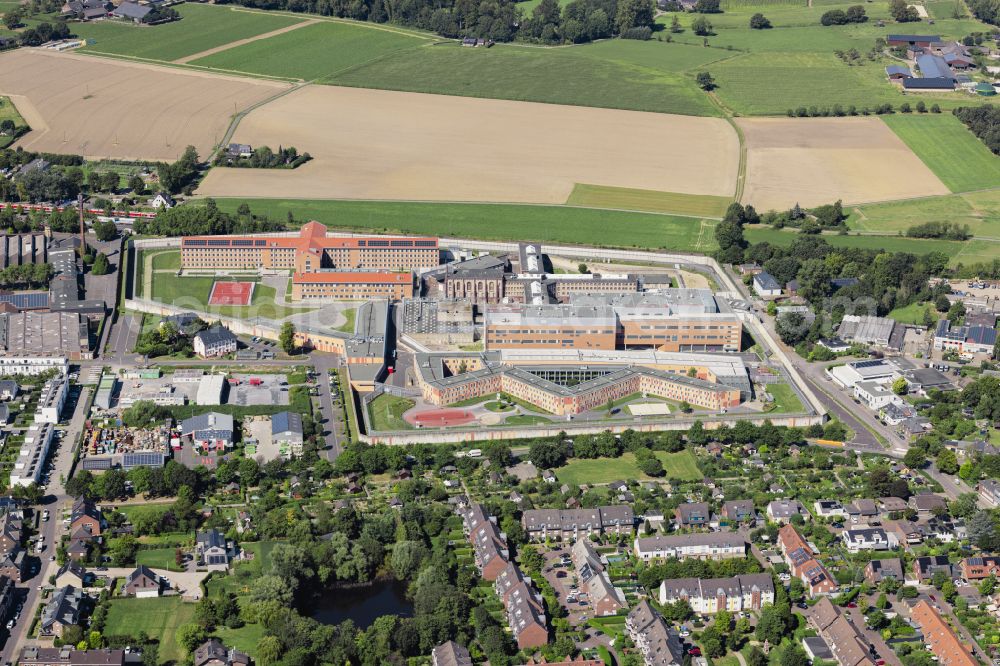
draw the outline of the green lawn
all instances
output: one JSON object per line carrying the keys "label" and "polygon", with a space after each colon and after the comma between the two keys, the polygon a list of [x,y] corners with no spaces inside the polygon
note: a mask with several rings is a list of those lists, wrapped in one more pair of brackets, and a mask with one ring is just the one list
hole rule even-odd
{"label": "green lawn", "polygon": [[909,324],[923,325],[925,317],[925,312],[930,311],[936,320],[938,316],[932,304],[928,303],[913,303],[909,305],[901,308],[896,308],[888,313],[888,317],[900,323]]}
{"label": "green lawn", "polygon": [[152,270],[171,270],[175,271],[181,269],[180,251],[163,251],[152,254]]}
{"label": "green lawn", "polygon": [[338,331],[348,333],[353,333],[355,328],[355,321],[357,312],[357,308],[350,308],[342,311],[342,313],[345,317],[345,322],[340,326],[335,329]]}
{"label": "green lawn", "polygon": [[138,565],[144,565],[158,569],[167,569],[173,571],[182,571],[182,568],[176,566],[175,559],[176,548],[160,548],[156,549],[141,550],[137,552],[136,560]]}
{"label": "green lawn", "polygon": [[800,399],[792,387],[786,384],[775,384],[766,386],[766,391],[771,394],[774,400],[772,413],[779,414],[798,413],[802,412],[804,408]]}
{"label": "green lawn", "polygon": [[252,658],[256,659],[256,651],[258,643],[265,633],[264,627],[259,624],[247,624],[238,629],[232,629],[225,627],[217,627],[212,634],[222,640],[227,647],[234,647],[238,650],[247,654]]}
{"label": "green lawn", "polygon": [[255,286],[250,306],[208,306],[207,303],[215,278],[196,276],[178,276],[168,273],[158,273],[153,280],[153,299],[167,304],[200,310],[222,316],[244,318],[260,317],[274,319],[280,319],[293,314],[308,312],[316,308],[294,308],[276,304],[276,288],[261,284]]}
{"label": "green lawn", "polygon": [[543,416],[528,414],[520,414],[507,417],[504,421],[502,425],[513,426],[521,426],[540,425],[552,423],[552,419]]}
{"label": "green lawn", "polygon": [[881,118],[941,180],[953,192],[959,192],[1000,187],[1000,157],[995,155],[952,114],[897,114]]}
{"label": "green lawn", "polygon": [[415,402],[411,399],[394,396],[386,393],[372,400],[369,406],[372,426],[376,431],[390,431],[412,429],[413,426],[402,418],[402,414],[414,406]]}
{"label": "green lawn", "polygon": [[[379,232],[407,233],[480,238],[486,240],[523,240],[529,237],[539,242],[570,243],[700,252],[715,250],[714,221],[664,215],[554,206],[528,206],[524,205],[313,200],[247,199],[247,203],[254,213],[282,220],[290,210],[297,220],[317,220],[333,228]],[[223,211],[234,212],[245,199],[219,198],[216,203]]]}
{"label": "green lawn", "polygon": [[729,55],[723,51],[657,42],[630,42],[626,40],[610,40],[597,44],[557,49],[548,49],[506,44],[487,49],[470,49],[451,43],[400,52],[327,78],[325,82],[340,85],[456,95],[708,116],[719,115],[718,110],[697,87],[689,70],[702,68],[707,59],[712,60]]}
{"label": "green lawn", "polygon": [[301,22],[302,18],[206,4],[187,3],[174,7],[183,17],[179,21],[148,27],[112,21],[98,21],[72,24],[71,29],[78,37],[89,39],[84,51],[166,61],[172,61],[232,42],[276,30]]}
{"label": "green lawn", "polygon": [[193,61],[194,65],[230,71],[236,71],[280,77],[314,80],[356,67],[398,51],[407,51],[425,42],[423,37],[386,30],[371,25],[323,21],[292,31],[230,49]]}
{"label": "green lawn", "polygon": [[731,197],[686,194],[583,184],[576,184],[566,203],[572,205],[589,207],[644,211],[711,218],[722,218],[728,206],[732,201]]}
{"label": "green lawn", "polygon": [[[572,485],[609,483],[616,480],[643,479],[651,478],[642,473],[636,464],[634,453],[625,453],[619,458],[575,459],[555,472],[560,482]],[[676,453],[658,451],[654,453],[661,461],[666,471],[665,477],[691,481],[704,477],[697,466],[694,454],[690,451],[686,450]]]}
{"label": "green lawn", "polygon": [[185,656],[183,649],[176,641],[176,631],[179,626],[193,620],[195,605],[183,602],[179,596],[169,597],[134,599],[111,599],[104,632],[106,636],[123,635],[138,636],[140,632],[145,632],[148,636],[159,640],[159,658],[161,662],[181,662]]}

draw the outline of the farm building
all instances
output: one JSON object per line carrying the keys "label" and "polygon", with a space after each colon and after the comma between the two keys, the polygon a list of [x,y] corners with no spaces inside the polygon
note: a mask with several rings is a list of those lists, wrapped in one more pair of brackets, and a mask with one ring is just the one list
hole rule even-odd
{"label": "farm building", "polygon": [[889,34],[886,39],[887,45],[891,47],[902,46],[913,47],[915,46],[923,48],[929,47],[934,43],[940,43],[940,36],[934,35]]}
{"label": "farm building", "polygon": [[981,82],[976,86],[975,91],[980,96],[988,97],[997,95],[996,87],[990,84],[985,82]]}
{"label": "farm building", "polygon": [[923,77],[928,78],[937,78],[954,79],[953,72],[944,58],[940,56],[928,54],[923,54],[916,57],[916,64]]}
{"label": "farm building", "polygon": [[890,65],[885,68],[887,77],[891,80],[899,80],[912,77],[912,73],[908,67],[901,65]]}
{"label": "farm building", "polygon": [[911,77],[902,80],[903,88],[906,90],[920,91],[918,90],[954,90],[955,86],[955,82],[953,78],[919,78]]}
{"label": "farm building", "polygon": [[140,5],[135,2],[127,1],[122,3],[111,13],[115,17],[130,20],[136,23],[143,23],[153,8],[149,6]]}

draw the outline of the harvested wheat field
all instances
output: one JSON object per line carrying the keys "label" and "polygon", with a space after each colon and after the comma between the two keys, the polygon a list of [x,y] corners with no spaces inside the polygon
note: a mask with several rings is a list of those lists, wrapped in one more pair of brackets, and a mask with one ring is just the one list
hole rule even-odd
{"label": "harvested wheat field", "polygon": [[950,193],[946,187],[896,135],[877,118],[782,118],[736,119],[744,134],[748,153],[747,180],[743,196],[744,203],[752,203],[759,211],[788,208],[797,202],[804,206],[819,205],[841,199],[846,203],[862,203]]}
{"label": "harvested wheat field", "polygon": [[222,137],[236,108],[242,109],[285,89],[289,84],[214,75],[149,65],[33,49],[18,49],[0,55],[0,94],[10,96],[33,130],[16,144],[35,151],[80,154],[90,158],[173,160],[181,154],[187,145],[194,145],[204,157]]}
{"label": "harvested wheat field", "polygon": [[296,170],[211,169],[198,192],[205,195],[298,198],[330,198],[564,203],[577,183],[707,195],[733,195],[738,164],[738,138],[730,126],[721,119],[328,86],[307,86],[254,110],[241,121],[233,140],[254,145],[294,146],[315,158]]}

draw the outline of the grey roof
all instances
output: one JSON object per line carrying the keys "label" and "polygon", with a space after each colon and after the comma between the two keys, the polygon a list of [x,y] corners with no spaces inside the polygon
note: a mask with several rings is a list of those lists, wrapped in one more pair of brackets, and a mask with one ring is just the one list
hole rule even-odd
{"label": "grey roof", "polygon": [[901,581],[904,579],[904,574],[902,562],[899,558],[888,558],[886,559],[875,559],[870,562],[870,567],[875,577],[876,582],[886,577],[891,577]]}
{"label": "grey roof", "polygon": [[838,335],[845,340],[873,344],[887,345],[897,322],[889,318],[864,315],[845,315],[838,330]]}
{"label": "grey roof", "polygon": [[775,278],[765,271],[754,276],[753,281],[763,289],[771,290],[780,289],[780,285]]}
{"label": "grey roof", "polygon": [[522,523],[527,531],[547,529],[566,531],[577,529],[585,529],[600,530],[615,526],[626,526],[630,528],[634,525],[635,519],[633,509],[629,506],[620,505],[599,507],[591,509],[584,508],[578,509],[533,509],[525,511],[522,516]]}
{"label": "grey roof", "polygon": [[113,14],[121,17],[142,20],[152,11],[152,7],[140,5],[134,2],[127,1],[122,3],[114,10]]}
{"label": "grey roof", "polygon": [[231,342],[236,340],[236,336],[228,329],[222,326],[214,326],[196,334],[195,338],[201,340],[206,347],[210,347],[218,344]]}
{"label": "grey roof", "polygon": [[931,43],[936,42],[940,42],[940,35],[926,35],[904,34],[889,34],[886,41],[927,42]]}
{"label": "grey roof", "polygon": [[924,54],[916,57],[916,63],[919,68],[922,75],[927,78],[942,78],[949,79],[953,78],[952,72],[946,61],[940,56],[929,54]]}
{"label": "grey roof", "polygon": [[84,595],[82,591],[70,585],[57,589],[43,610],[40,624],[42,631],[48,633],[56,622],[66,625],[75,625],[79,622],[81,609],[80,604]]}
{"label": "grey roof", "polygon": [[662,617],[658,615],[647,600],[641,600],[627,616],[627,626],[630,632],[643,637],[643,644],[647,646],[644,656],[645,666],[672,666],[682,664],[684,657],[683,646],[676,631],[665,623]]}
{"label": "grey roof", "polygon": [[713,533],[699,533],[668,535],[660,535],[635,539],[635,544],[640,551],[671,549],[686,547],[746,547],[746,541],[740,534],[721,532]]}
{"label": "grey roof", "polygon": [[954,89],[954,78],[932,77],[924,77],[920,78],[912,77],[903,80],[903,85],[904,89]]}
{"label": "grey roof", "polygon": [[432,653],[433,663],[437,666],[474,666],[469,651],[461,645],[453,641],[448,641],[435,647]]}
{"label": "grey roof", "polygon": [[226,548],[226,541],[224,535],[217,530],[211,528],[210,530],[198,531],[196,535],[196,542],[204,548]]}
{"label": "grey roof", "polygon": [[286,411],[272,415],[272,435],[285,433],[289,432],[301,436],[303,432],[302,420],[299,414]]}
{"label": "grey roof", "polygon": [[896,74],[908,77],[912,76],[910,69],[908,67],[900,65],[888,65],[885,69],[887,75],[892,75]]}
{"label": "grey roof", "polygon": [[208,413],[198,415],[185,419],[181,423],[181,433],[184,435],[192,435],[198,433],[204,433],[213,432],[227,434],[231,439],[234,431],[234,421],[232,415],[215,412],[206,412]]}

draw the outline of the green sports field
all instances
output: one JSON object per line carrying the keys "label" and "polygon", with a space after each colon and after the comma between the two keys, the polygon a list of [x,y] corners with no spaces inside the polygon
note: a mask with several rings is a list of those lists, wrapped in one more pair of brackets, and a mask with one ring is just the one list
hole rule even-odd
{"label": "green sports field", "polygon": [[1000,158],[992,153],[983,142],[976,138],[959,119],[950,114],[897,114],[881,118],[939,178],[953,192],[959,192],[1000,187]]}
{"label": "green sports field", "polygon": [[733,198],[727,197],[696,195],[592,185],[577,184],[567,200],[567,205],[655,212],[721,219]]}
{"label": "green sports field", "polygon": [[220,6],[190,3],[177,6],[177,11],[183,16],[181,20],[151,27],[146,27],[110,21],[98,21],[72,24],[72,30],[77,36],[93,41],[81,52],[103,53],[154,60],[170,61],[185,57],[238,40],[252,37],[301,22],[302,18],[259,12],[254,12]]}
{"label": "green sports field", "polygon": [[285,33],[239,46],[193,61],[193,65],[217,69],[278,77],[314,80],[356,67],[398,51],[406,51],[426,42],[425,38],[368,24],[322,21]]}

